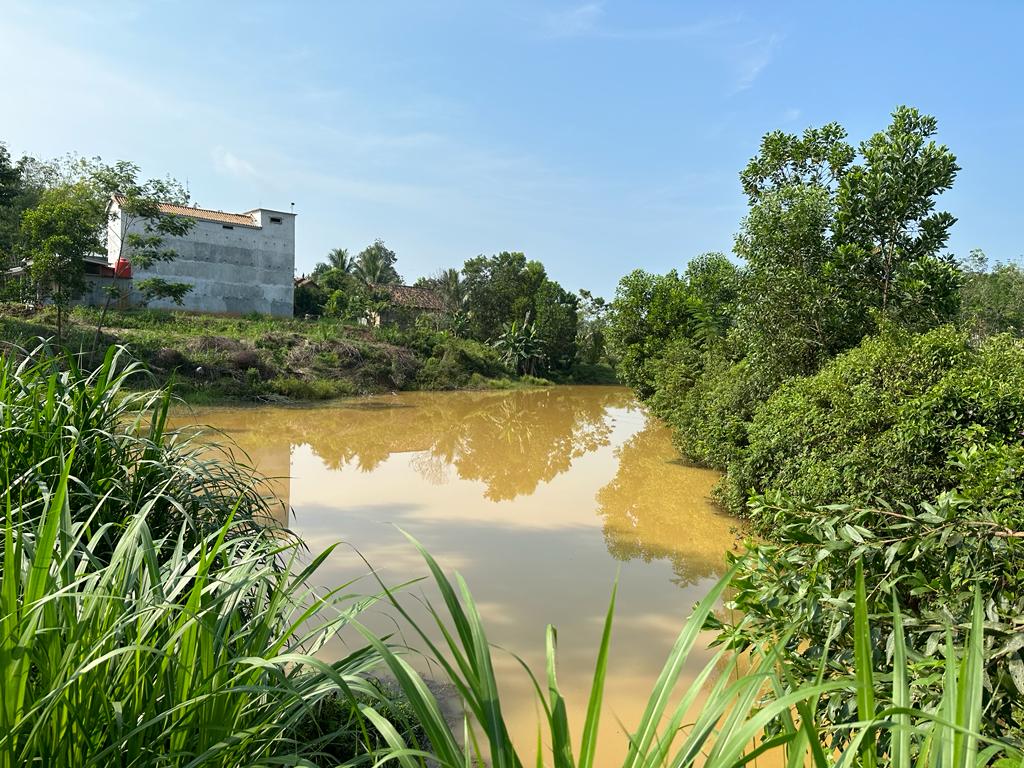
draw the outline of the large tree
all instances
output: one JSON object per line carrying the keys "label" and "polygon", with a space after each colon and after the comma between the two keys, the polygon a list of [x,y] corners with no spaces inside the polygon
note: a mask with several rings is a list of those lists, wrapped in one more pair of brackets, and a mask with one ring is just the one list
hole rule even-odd
{"label": "large tree", "polygon": [[578,311],[578,300],[575,295],[567,291],[557,282],[547,279],[540,286],[534,298],[536,317],[536,331],[544,346],[544,359],[545,367],[557,371],[568,371],[575,361],[577,349]]}
{"label": "large tree", "polygon": [[44,188],[35,172],[39,162],[25,155],[15,162],[11,157],[5,145],[0,141],[0,266],[6,267],[21,260],[16,252],[19,242],[22,217],[25,211],[31,208],[37,203]]}
{"label": "large tree", "polygon": [[336,272],[340,275],[350,275],[354,273],[356,262],[349,254],[348,249],[339,247],[331,249],[327,254],[326,261],[317,263],[312,271],[311,276],[314,280],[319,280],[329,272]]}
{"label": "large tree", "polygon": [[503,331],[504,325],[514,320],[522,322],[528,313],[535,317],[534,295],[547,278],[543,265],[536,261],[528,261],[523,253],[506,251],[490,257],[481,255],[466,261],[462,271],[466,297],[466,306],[470,319],[470,332],[473,337],[482,341],[494,341]]}
{"label": "large tree", "polygon": [[63,341],[64,321],[68,305],[85,290],[84,269],[84,258],[101,250],[103,243],[99,223],[103,212],[92,189],[84,182],[54,187],[44,191],[37,205],[23,214],[21,231],[26,247],[26,253],[31,263],[31,276],[41,297],[50,298],[57,310],[57,342]]}
{"label": "large tree", "polygon": [[376,239],[374,243],[362,250],[356,257],[353,273],[360,281],[366,285],[390,284],[401,283],[401,278],[396,269],[397,256],[394,251],[386,247],[382,240]]}
{"label": "large tree", "polygon": [[759,152],[740,176],[751,205],[736,240],[735,251],[748,264],[738,325],[753,367],[769,388],[788,376],[811,373],[840,351],[853,347],[882,321],[923,328],[952,318],[957,311],[958,271],[951,257],[941,255],[954,217],[935,211],[936,197],[951,186],[958,168],[951,152],[931,139],[936,129],[935,120],[903,106],[895,111],[890,125],[860,145],[859,155],[845,140],[846,133],[834,123],[798,136],[776,132],[766,135]]}
{"label": "large tree", "polygon": [[691,294],[685,281],[674,269],[665,275],[655,275],[639,269],[625,276],[619,281],[608,322],[609,345],[618,362],[618,373],[623,382],[635,390],[639,397],[646,398],[653,394],[656,370],[666,349],[674,341],[691,336],[694,326],[694,307]]}
{"label": "large tree", "polygon": [[937,131],[937,120],[912,108],[900,107],[893,114],[890,126],[859,145],[862,162],[852,165],[840,180],[837,202],[836,238],[849,252],[848,257],[862,260],[869,282],[867,298],[869,305],[905,324],[932,324],[949,318],[957,311],[958,269],[952,256],[942,254],[956,218],[950,213],[936,210],[937,197],[952,186],[959,168],[951,150],[932,139]]}

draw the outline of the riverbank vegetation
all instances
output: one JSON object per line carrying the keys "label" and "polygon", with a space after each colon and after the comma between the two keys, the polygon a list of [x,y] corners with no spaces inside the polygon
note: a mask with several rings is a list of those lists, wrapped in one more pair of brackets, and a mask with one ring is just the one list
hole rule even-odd
{"label": "riverbank vegetation", "polygon": [[[303,320],[259,317],[231,318],[152,310],[108,311],[101,343],[124,345],[147,366],[159,384],[173,381],[178,395],[192,402],[216,402],[228,400],[303,401],[398,390],[476,388],[480,389],[548,385],[551,381],[516,374],[504,365],[498,352],[488,345],[421,327],[402,331],[390,328],[375,329],[330,319]],[[88,368],[99,364],[105,347],[93,348],[98,310],[78,306],[70,312],[65,345],[83,354],[83,365]],[[0,320],[4,340],[18,346],[53,334],[51,310],[45,308],[29,314],[10,312]]]}
{"label": "riverbank vegetation", "polygon": [[[899,108],[889,126],[854,148],[836,123],[795,135],[771,132],[740,177],[749,207],[735,240],[738,262],[715,253],[692,260],[683,274],[653,275],[638,271],[622,279],[613,305],[609,333],[622,378],[674,429],[677,445],[688,459],[726,472],[716,493],[726,508],[749,519],[760,540],[741,561],[734,600],[745,618],[723,629],[723,640],[740,649],[768,635],[788,637],[783,653],[795,686],[872,663],[889,680],[905,671],[893,654],[900,634],[890,607],[901,605],[911,701],[934,712],[941,708],[948,640],[967,638],[976,590],[984,596],[984,732],[1019,739],[1024,735],[1024,417],[1021,269],[1009,263],[989,268],[979,253],[961,261],[944,251],[954,217],[936,205],[959,171],[953,152],[935,141],[937,121],[910,108]],[[854,573],[859,564],[866,571],[868,612],[877,617],[869,657],[857,656]],[[817,702],[822,719],[834,725],[858,721],[861,701],[848,689],[825,693]]]}
{"label": "riverbank vegetation", "polygon": [[[527,761],[563,767],[594,765],[614,610],[614,594],[605,620],[585,722],[570,725],[557,680],[557,634],[547,629],[548,679],[536,683],[544,736],[536,748],[510,743],[485,628],[466,584],[445,574],[428,554],[420,550],[442,601],[429,610],[431,618],[446,629],[441,647],[407,614],[388,585],[343,584],[326,591],[316,587],[317,571],[333,548],[311,557],[296,537],[270,520],[273,511],[255,474],[229,457],[166,428],[169,393],[130,394],[127,379],[148,375],[121,350],[110,349],[96,372],[84,372],[73,357],[41,348],[0,358],[0,412],[4,421],[3,555],[0,570],[0,765],[215,765],[470,765],[521,766]],[[788,688],[791,662],[783,651],[788,634],[760,637],[742,661],[724,646],[687,690],[675,690],[686,660],[730,582],[731,572],[710,591],[686,622],[632,734],[625,766],[739,766],[768,749],[787,750],[792,764],[811,762],[817,767],[854,763],[938,766],[1020,762],[1013,745],[976,734],[983,707],[982,650],[988,640],[983,601],[976,591],[963,643],[945,642],[939,708],[930,714],[910,707],[912,692],[904,675],[874,678],[868,663],[879,618],[894,626],[893,660],[900,670],[906,651],[898,605],[871,616],[864,578],[856,578],[852,597],[857,672]],[[410,651],[364,628],[359,614],[371,605],[390,605],[458,693],[466,718],[452,723]],[[844,689],[858,692],[858,722],[836,728],[816,715],[817,699]],[[342,631],[349,640],[343,658],[327,662],[316,653]],[[837,753],[818,748],[822,738],[840,733],[845,747]],[[759,745],[755,736],[773,723],[772,739]],[[700,697],[696,723],[688,717]]]}
{"label": "riverbank vegetation", "polygon": [[[310,400],[397,389],[503,388],[552,382],[615,383],[604,340],[606,302],[584,290],[575,295],[550,278],[542,264],[514,251],[471,258],[460,268],[447,269],[403,287],[397,254],[379,239],[351,257],[347,249],[335,248],[294,286],[294,319],[204,317],[143,308],[157,298],[181,305],[192,288],[185,273],[180,283],[154,277],[129,281],[116,277],[129,264],[141,270],[176,259],[175,238],[187,235],[195,220],[163,212],[161,204],[191,205],[188,189],[171,179],[143,179],[135,164],[72,156],[45,162],[27,156],[14,161],[0,142],[0,338],[22,346],[51,335],[90,356],[84,363],[96,365],[109,344],[126,345],[158,375],[179,378],[178,393],[191,399]],[[134,232],[108,244],[111,195]],[[98,255],[111,275],[86,277],[86,259]],[[129,300],[144,307],[118,311]]]}

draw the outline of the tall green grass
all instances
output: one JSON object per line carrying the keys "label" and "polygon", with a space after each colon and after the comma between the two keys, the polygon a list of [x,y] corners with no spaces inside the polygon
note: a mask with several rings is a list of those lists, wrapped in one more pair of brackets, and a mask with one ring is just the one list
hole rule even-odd
{"label": "tall green grass", "polygon": [[95,371],[80,370],[77,357],[43,342],[33,349],[8,348],[0,358],[0,483],[25,518],[41,514],[44,489],[53,489],[66,468],[70,514],[77,519],[88,519],[90,537],[105,530],[110,548],[124,524],[136,511],[145,511],[149,526],[156,536],[176,535],[184,525],[192,542],[221,528],[225,509],[235,509],[236,531],[257,532],[272,515],[271,506],[249,467],[217,455],[209,443],[168,431],[167,418],[172,399],[168,390],[134,391],[128,387],[149,374],[120,347],[111,347]]}
{"label": "tall green grass", "polygon": [[299,540],[284,530],[259,526],[258,517],[268,508],[245,468],[210,458],[200,446],[183,444],[165,429],[168,394],[138,395],[121,391],[126,377],[140,372],[112,350],[100,370],[87,374],[75,368],[74,358],[39,348],[17,360],[6,355],[0,363],[0,460],[5,483],[0,500],[0,766],[192,766],[369,764],[382,742],[381,729],[414,741],[413,728],[390,693],[371,675],[380,658],[370,645],[357,647],[337,662],[326,663],[315,654],[374,598],[357,596],[348,584],[322,595],[312,586],[329,550],[311,559]]}

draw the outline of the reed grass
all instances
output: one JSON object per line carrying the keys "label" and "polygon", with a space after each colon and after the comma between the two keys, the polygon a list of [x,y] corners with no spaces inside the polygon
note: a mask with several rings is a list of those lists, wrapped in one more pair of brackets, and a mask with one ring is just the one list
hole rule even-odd
{"label": "reed grass", "polygon": [[191,542],[220,529],[227,509],[234,509],[234,533],[257,532],[273,515],[272,502],[259,483],[253,483],[253,469],[218,452],[217,445],[167,430],[168,413],[173,400],[169,390],[137,391],[139,381],[149,373],[121,347],[111,347],[96,370],[82,371],[76,356],[42,341],[33,349],[8,348],[0,358],[0,486],[12,494],[20,513],[26,517],[41,514],[44,490],[54,488],[64,469],[64,457],[72,457],[66,473],[69,508],[75,519],[88,519],[90,537],[106,530],[108,549],[114,546],[117,534],[134,513],[145,508],[148,524],[156,538],[175,535],[184,527]]}
{"label": "reed grass", "polygon": [[19,357],[5,356],[0,364],[0,467],[5,483],[0,501],[3,542],[0,566],[0,766],[368,765],[383,740],[368,711],[392,733],[416,741],[399,701],[372,675],[381,662],[371,646],[361,645],[331,664],[316,653],[375,598],[357,595],[348,583],[322,595],[313,585],[330,548],[311,559],[301,542],[287,531],[258,525],[267,505],[246,468],[211,457],[204,447],[181,442],[165,429],[169,395],[123,392],[125,378],[142,372],[112,349],[99,370],[87,374],[77,368],[73,357],[41,347]]}

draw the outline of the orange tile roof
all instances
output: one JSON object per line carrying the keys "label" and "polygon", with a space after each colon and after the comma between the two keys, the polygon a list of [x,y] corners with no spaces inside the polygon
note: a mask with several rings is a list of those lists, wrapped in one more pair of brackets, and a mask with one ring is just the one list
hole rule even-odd
{"label": "orange tile roof", "polygon": [[183,216],[233,225],[254,228],[261,228],[255,218],[247,214],[228,213],[195,207],[161,203],[159,206],[161,213]]}
{"label": "orange tile roof", "polygon": [[[196,207],[179,205],[167,203],[160,203],[159,208],[161,212],[166,214],[184,216],[197,219],[217,222],[225,224],[253,228],[261,228],[261,226],[253,216],[247,213],[243,214],[229,213]],[[115,199],[119,204],[121,200],[119,195],[115,195]]]}

